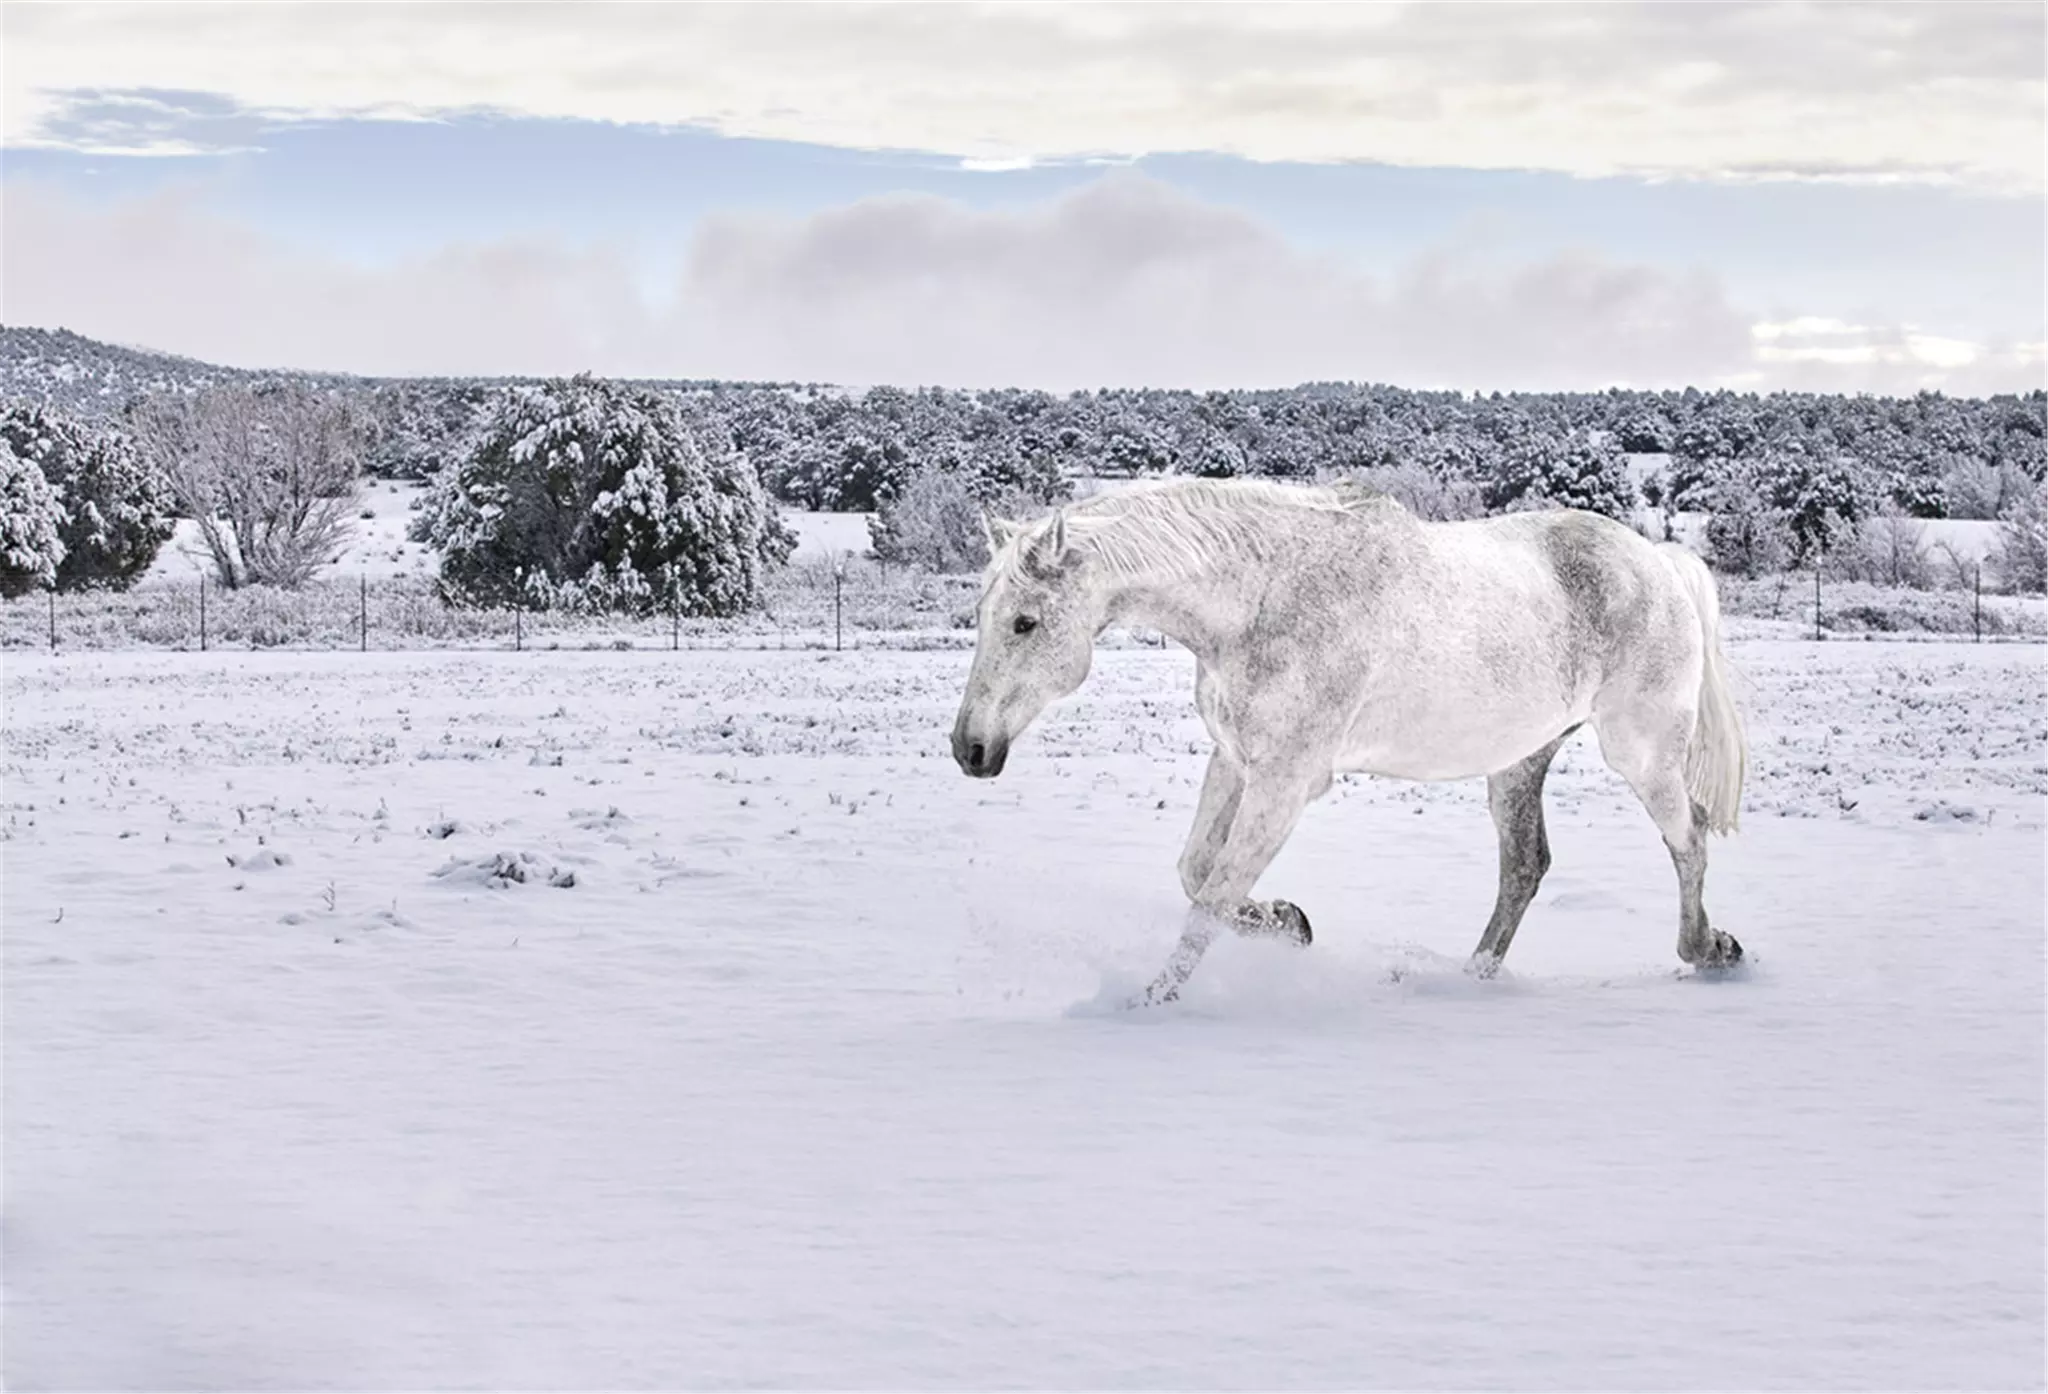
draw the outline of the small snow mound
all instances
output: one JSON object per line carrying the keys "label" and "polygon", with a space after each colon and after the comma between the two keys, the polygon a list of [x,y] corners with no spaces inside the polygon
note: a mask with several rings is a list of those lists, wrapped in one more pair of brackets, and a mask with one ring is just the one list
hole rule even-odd
{"label": "small snow mound", "polygon": [[1944,800],[1937,800],[1918,809],[1913,815],[1916,821],[1943,824],[1975,824],[1986,820],[1979,810],[1972,806],[1951,804]]}
{"label": "small snow mound", "polygon": [[253,853],[242,856],[227,854],[227,861],[230,866],[241,871],[263,871],[287,867],[293,863],[289,854],[264,846]]}
{"label": "small snow mound", "polygon": [[550,865],[530,851],[500,852],[472,858],[451,858],[432,875],[451,884],[476,885],[495,890],[536,882],[560,888],[573,888],[577,883],[576,873]]}
{"label": "small snow mound", "polygon": [[460,820],[446,819],[431,825],[425,830],[427,837],[438,840],[445,840],[455,836],[472,832],[473,828]]}

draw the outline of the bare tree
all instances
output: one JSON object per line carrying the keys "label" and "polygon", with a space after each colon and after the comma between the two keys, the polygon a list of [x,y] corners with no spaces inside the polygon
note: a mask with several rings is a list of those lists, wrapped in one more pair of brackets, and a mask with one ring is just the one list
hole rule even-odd
{"label": "bare tree", "polygon": [[1879,584],[1923,590],[1934,588],[1935,571],[1925,547],[1926,524],[1897,509],[1889,509],[1870,522],[1860,540],[1868,572],[1866,578]]}
{"label": "bare tree", "polygon": [[356,412],[346,402],[297,384],[212,386],[188,397],[157,397],[143,402],[133,414],[136,434],[170,481],[182,511],[195,520],[223,587],[266,584],[295,589],[335,558],[347,537],[358,498],[365,433]]}

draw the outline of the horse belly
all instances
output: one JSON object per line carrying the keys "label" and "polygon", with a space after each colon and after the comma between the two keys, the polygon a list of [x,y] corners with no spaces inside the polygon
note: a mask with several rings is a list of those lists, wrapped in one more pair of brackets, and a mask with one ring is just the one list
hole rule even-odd
{"label": "horse belly", "polygon": [[1367,693],[1340,752],[1339,769],[1417,780],[1445,780],[1490,775],[1514,764],[1590,716],[1592,690],[1568,691],[1554,679],[1555,667],[1535,662],[1515,666],[1519,680],[1501,684],[1497,666],[1446,664],[1443,669],[1409,674],[1410,680]]}
{"label": "horse belly", "polygon": [[1339,769],[1414,780],[1447,780],[1485,776],[1510,767],[1588,717],[1589,712],[1558,706],[1547,709],[1485,714],[1485,719],[1471,719],[1477,714],[1406,713],[1405,719],[1365,718],[1356,725],[1340,756]]}

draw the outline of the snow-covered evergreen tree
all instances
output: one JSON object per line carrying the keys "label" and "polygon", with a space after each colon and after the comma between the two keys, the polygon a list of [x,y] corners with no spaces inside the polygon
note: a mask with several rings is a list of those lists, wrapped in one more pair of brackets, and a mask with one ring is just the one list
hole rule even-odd
{"label": "snow-covered evergreen tree", "polygon": [[1614,441],[1580,430],[1561,437],[1536,426],[1517,424],[1497,447],[1484,481],[1485,500],[1491,509],[1504,510],[1539,502],[1591,511],[1625,519],[1637,503],[1637,492],[1628,475],[1626,457]]}
{"label": "snow-covered evergreen tree", "polygon": [[0,596],[11,598],[54,585],[65,554],[60,532],[64,516],[56,494],[35,462],[19,457],[4,439],[0,439]]}
{"label": "snow-covered evergreen tree", "polygon": [[109,427],[78,422],[34,405],[18,404],[0,411],[0,436],[18,456],[37,465],[59,499],[64,517],[59,530],[65,553],[54,580],[58,589],[127,589],[146,571],[174,529],[175,502],[167,479],[146,460],[127,436]]}
{"label": "snow-covered evergreen tree", "polygon": [[1771,505],[1785,516],[1792,534],[1795,559],[1803,563],[1826,551],[1853,529],[1869,512],[1868,481],[1860,476],[1853,462],[1839,455],[1823,455],[1807,442],[1795,439],[1765,444],[1749,467]]}
{"label": "snow-covered evergreen tree", "polygon": [[583,376],[506,390],[492,410],[469,454],[443,475],[413,535],[442,549],[441,586],[450,603],[479,606],[556,607],[643,615],[730,616],[756,605],[762,572],[779,545],[770,504],[752,468],[735,450],[705,450],[671,401],[644,391]]}

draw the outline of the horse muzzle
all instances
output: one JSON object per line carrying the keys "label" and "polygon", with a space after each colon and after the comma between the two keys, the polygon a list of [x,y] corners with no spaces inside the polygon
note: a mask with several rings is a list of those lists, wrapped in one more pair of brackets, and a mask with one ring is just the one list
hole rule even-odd
{"label": "horse muzzle", "polygon": [[1008,740],[999,738],[975,739],[956,727],[952,738],[953,754],[962,771],[970,777],[983,779],[994,778],[1002,772],[1007,758]]}

